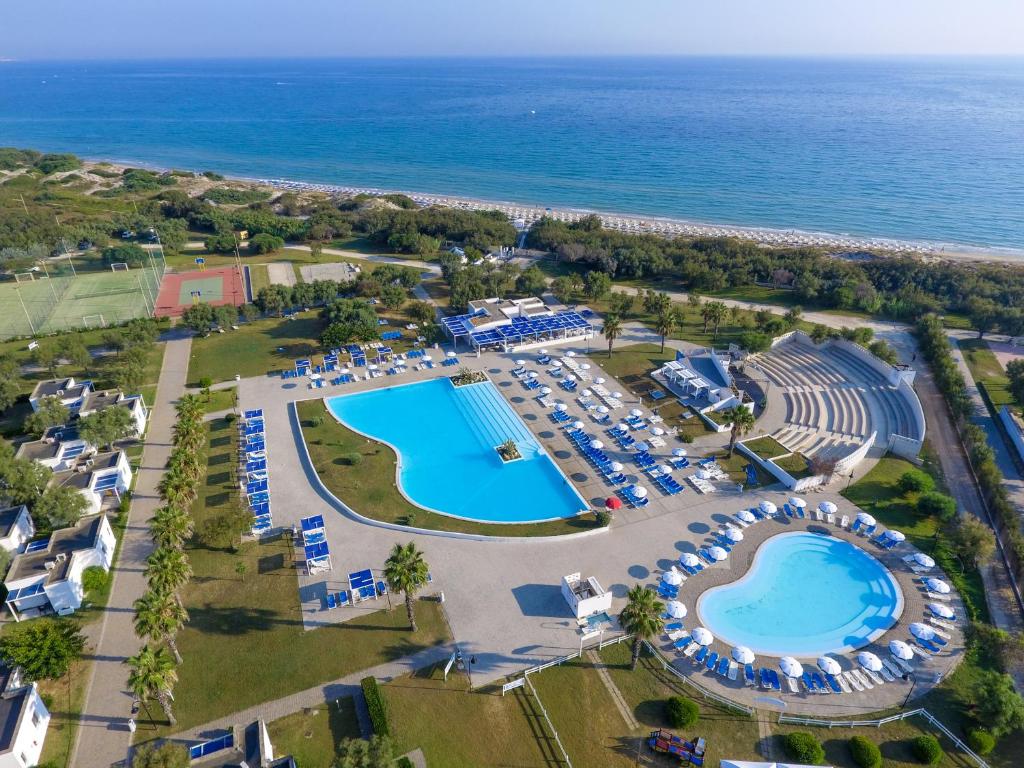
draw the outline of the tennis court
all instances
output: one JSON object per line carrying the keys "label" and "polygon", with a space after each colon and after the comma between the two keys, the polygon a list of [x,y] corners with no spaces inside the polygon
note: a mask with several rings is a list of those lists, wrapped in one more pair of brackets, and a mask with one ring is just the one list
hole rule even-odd
{"label": "tennis court", "polygon": [[150,268],[44,276],[0,283],[0,305],[5,311],[0,314],[0,338],[45,334],[64,330],[115,325],[136,318],[150,316],[159,284],[159,276]]}
{"label": "tennis court", "polygon": [[[197,301],[215,306],[228,304],[238,306],[243,305],[246,301],[245,286],[238,267],[224,267],[210,270],[165,274],[156,303],[155,316],[160,317],[172,317],[179,316]],[[197,296],[193,296],[194,290],[199,292]]]}

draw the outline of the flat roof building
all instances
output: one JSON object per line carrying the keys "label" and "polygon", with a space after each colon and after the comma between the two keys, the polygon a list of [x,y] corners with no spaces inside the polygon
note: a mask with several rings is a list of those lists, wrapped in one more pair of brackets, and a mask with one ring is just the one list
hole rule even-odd
{"label": "flat roof building", "polygon": [[40,758],[50,718],[50,714],[40,696],[35,683],[22,683],[20,670],[0,666],[0,768],[28,768],[39,763]]}

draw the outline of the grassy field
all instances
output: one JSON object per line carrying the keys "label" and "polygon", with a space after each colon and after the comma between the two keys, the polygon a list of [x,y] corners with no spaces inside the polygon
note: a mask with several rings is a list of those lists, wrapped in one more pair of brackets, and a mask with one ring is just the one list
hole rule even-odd
{"label": "grassy field", "polygon": [[266,264],[252,264],[247,266],[247,270],[249,278],[251,294],[254,299],[259,294],[260,290],[270,285],[269,274],[268,268]]}
{"label": "grassy field", "polygon": [[1016,401],[1008,387],[1009,381],[1002,366],[985,341],[980,339],[958,340],[966,362],[976,383],[986,396],[990,405],[997,411],[1004,405],[1017,405]]}
{"label": "grassy field", "polygon": [[767,459],[789,453],[788,449],[772,437],[768,436],[762,436],[752,440],[748,440],[743,443],[744,447],[751,451],[760,458]]}
{"label": "grassy field", "polygon": [[202,406],[205,413],[213,413],[234,408],[237,403],[237,391],[235,387],[231,387],[223,389],[212,390],[207,394],[201,394],[199,395]]}
{"label": "grassy field", "polygon": [[[536,536],[575,533],[596,527],[595,519],[588,515],[582,518],[530,524],[490,524],[458,519],[426,511],[411,504],[398,490],[395,479],[396,455],[390,447],[370,440],[344,427],[328,412],[322,400],[306,400],[298,403],[298,411],[304,435],[314,467],[325,484],[335,496],[344,501],[360,514],[387,522],[430,529],[503,536]],[[350,466],[344,457],[358,453],[361,457],[357,467]]]}
{"label": "grassy field", "polygon": [[[185,663],[178,669],[180,681],[175,691],[178,730],[189,728],[256,704],[278,698],[417,651],[447,640],[447,629],[437,602],[420,602],[417,613],[419,628],[415,634],[408,631],[404,609],[382,610],[345,623],[311,631],[303,630],[298,594],[297,562],[291,542],[285,536],[256,543],[245,543],[237,552],[192,541],[187,550],[195,576],[182,595],[191,619],[177,640]],[[236,427],[223,418],[211,423],[206,476],[194,509],[197,531],[202,532],[207,522],[229,511],[237,502],[237,480],[235,476]],[[139,726],[139,740],[170,732],[163,724],[142,720]],[[235,573],[239,561],[247,567],[244,578]]]}
{"label": "grassy field", "polygon": [[267,726],[275,756],[291,755],[300,768],[314,768],[331,765],[334,760],[338,743],[344,739],[361,737],[353,697],[345,697],[318,707],[304,710],[270,722]]}
{"label": "grassy field", "polygon": [[485,766],[514,766],[518,768],[553,768],[564,765],[532,697],[521,688],[502,697],[500,687],[471,690],[466,675],[454,671],[444,683],[441,667],[429,667],[411,676],[396,678],[382,687],[388,705],[396,752],[401,754],[418,748],[422,749],[428,765],[449,768],[481,768]]}
{"label": "grassy field", "polygon": [[681,435],[686,435],[694,439],[712,432],[698,416],[682,417],[688,412],[671,393],[661,401],[653,401],[648,394],[653,389],[663,389],[649,374],[668,361],[675,359],[675,350],[667,347],[663,352],[657,344],[637,344],[614,349],[610,358],[600,352],[594,352],[594,359],[610,374],[614,376],[635,396],[644,398],[645,404],[654,409],[664,418],[666,426],[676,427]]}
{"label": "grassy field", "polygon": [[268,318],[241,324],[238,330],[193,339],[189,371],[189,386],[198,386],[198,380],[204,375],[216,382],[231,380],[236,374],[245,377],[265,375],[286,368],[292,368],[296,359],[309,356],[320,349],[319,337],[324,326],[317,312],[310,311],[294,319]]}
{"label": "grassy field", "polygon": [[772,461],[784,471],[796,479],[802,479],[811,475],[807,457],[800,453],[792,453]]}

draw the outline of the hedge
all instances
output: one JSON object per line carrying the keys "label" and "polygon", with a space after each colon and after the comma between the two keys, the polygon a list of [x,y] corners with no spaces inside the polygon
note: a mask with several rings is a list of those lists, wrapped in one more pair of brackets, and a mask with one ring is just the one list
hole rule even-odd
{"label": "hedge", "polygon": [[852,759],[861,768],[879,768],[882,763],[882,756],[879,748],[874,742],[863,736],[855,736],[850,739],[848,744]]}
{"label": "hedge", "polygon": [[371,676],[361,679],[361,686],[369,713],[374,734],[381,736],[386,736],[390,735],[387,705],[376,679]]}
{"label": "hedge", "polygon": [[943,749],[936,738],[931,735],[922,735],[913,739],[911,743],[911,749],[916,759],[921,763],[928,765],[936,765],[941,761],[944,755]]}

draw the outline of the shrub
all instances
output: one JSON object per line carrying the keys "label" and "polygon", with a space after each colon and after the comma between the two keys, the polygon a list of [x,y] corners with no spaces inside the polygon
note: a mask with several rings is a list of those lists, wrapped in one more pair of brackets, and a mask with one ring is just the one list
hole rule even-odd
{"label": "shrub", "polygon": [[795,761],[806,764],[820,764],[824,759],[825,754],[822,745],[810,732],[794,732],[787,735],[784,740],[784,748],[788,756]]}
{"label": "shrub", "polygon": [[695,702],[687,698],[680,696],[673,696],[668,699],[666,703],[666,717],[670,725],[675,728],[688,728],[696,723],[699,717],[699,707]]}
{"label": "shrub", "polygon": [[954,499],[940,492],[932,491],[923,494],[918,500],[917,505],[917,510],[920,515],[925,516],[933,516],[941,520],[946,521],[950,520],[955,516],[957,507]]}
{"label": "shrub", "polygon": [[907,494],[913,492],[918,493],[931,491],[934,487],[934,481],[928,474],[920,470],[913,469],[906,472],[900,477],[898,483],[900,490]]}
{"label": "shrub", "polygon": [[600,509],[595,514],[595,518],[599,527],[608,527],[613,519],[611,513],[607,510]]}
{"label": "shrub", "polygon": [[357,466],[362,462],[363,458],[362,454],[353,452],[344,455],[342,459],[345,464],[349,466]]}
{"label": "shrub", "polygon": [[261,254],[266,254],[284,247],[284,242],[283,238],[273,235],[265,233],[259,233],[250,238],[249,243],[249,249],[252,253]]}
{"label": "shrub", "polygon": [[996,739],[989,731],[982,729],[973,729],[968,733],[967,742],[969,747],[978,754],[983,756],[989,754],[994,748],[996,744]]}
{"label": "shrub", "polygon": [[943,757],[944,753],[937,739],[931,735],[921,735],[912,740],[911,745],[911,750],[916,759],[922,764],[931,765],[935,765],[939,763]]}
{"label": "shrub", "polygon": [[853,761],[861,768],[880,768],[882,761],[882,757],[879,747],[873,742],[867,738],[862,736],[854,736],[849,741],[849,748]]}
{"label": "shrub", "polygon": [[309,420],[309,426],[315,428],[323,426],[324,421],[323,417],[319,416],[315,416]]}
{"label": "shrub", "polygon": [[204,389],[210,388],[213,384],[213,380],[210,376],[205,376],[199,379],[199,386]]}
{"label": "shrub", "polygon": [[381,736],[386,736],[390,734],[386,702],[375,677],[369,676],[361,679],[361,686],[367,706],[374,734]]}
{"label": "shrub", "polygon": [[396,768],[414,768],[413,764],[408,757],[403,756],[399,758],[396,762]]}
{"label": "shrub", "polygon": [[86,594],[92,594],[105,588],[109,581],[109,572],[100,566],[92,566],[85,569],[82,575],[82,585]]}

